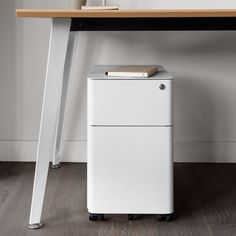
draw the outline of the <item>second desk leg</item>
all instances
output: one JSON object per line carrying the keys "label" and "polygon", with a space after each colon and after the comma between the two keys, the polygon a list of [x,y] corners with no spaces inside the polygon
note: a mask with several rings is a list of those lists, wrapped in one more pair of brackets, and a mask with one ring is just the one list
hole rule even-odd
{"label": "second desk leg", "polygon": [[55,141],[55,145],[53,151],[52,161],[51,168],[56,169],[60,167],[61,165],[60,163],[61,159],[60,150],[62,133],[64,117],[65,113],[66,102],[68,89],[70,77],[71,77],[72,69],[71,70],[74,57],[74,53],[76,49],[77,37],[78,34],[75,32],[71,32],[69,38],[68,47],[66,56],[66,60],[64,74],[63,85],[61,99],[60,105],[60,109],[58,113],[58,118],[56,126],[55,136],[56,140]]}

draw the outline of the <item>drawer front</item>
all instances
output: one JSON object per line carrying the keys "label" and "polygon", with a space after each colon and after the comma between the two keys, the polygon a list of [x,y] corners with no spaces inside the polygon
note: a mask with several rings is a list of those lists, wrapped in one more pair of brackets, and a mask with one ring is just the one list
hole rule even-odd
{"label": "drawer front", "polygon": [[98,80],[88,80],[88,124],[91,125],[172,125],[172,80]]}
{"label": "drawer front", "polygon": [[173,170],[172,147],[172,127],[89,127],[88,132],[88,210],[93,213],[117,213],[130,214],[134,213],[153,214],[167,214],[173,212]]}

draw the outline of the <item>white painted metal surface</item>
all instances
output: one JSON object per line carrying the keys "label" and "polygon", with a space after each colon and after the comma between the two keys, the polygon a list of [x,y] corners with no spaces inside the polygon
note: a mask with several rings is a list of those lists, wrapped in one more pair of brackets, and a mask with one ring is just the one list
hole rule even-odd
{"label": "white painted metal surface", "polygon": [[61,97],[60,108],[58,114],[56,128],[56,133],[55,135],[56,139],[54,148],[53,152],[53,156],[52,163],[54,166],[59,164],[61,159],[60,152],[61,140],[63,127],[63,123],[65,114],[65,110],[67,98],[67,93],[70,79],[72,71],[72,65],[74,58],[77,40],[78,33],[76,32],[71,32],[69,36],[69,39],[67,51],[65,65],[63,81],[62,92]]}
{"label": "white painted metal surface", "polygon": [[[172,80],[164,80],[157,77],[153,77],[154,79],[136,79],[115,79],[112,77],[103,76],[104,79],[88,79],[88,89],[90,92],[88,99],[88,107],[89,111],[88,122],[89,125],[160,125],[158,126],[167,125],[171,125],[173,121],[172,120]],[[163,91],[159,86],[164,86]]]}
{"label": "white painted metal surface", "polygon": [[70,30],[70,19],[58,19],[56,18],[52,20],[52,26],[50,38],[50,44],[48,56],[47,70],[44,93],[43,104],[42,111],[38,146],[36,164],[33,192],[30,217],[29,224],[33,224],[40,223],[43,202],[45,191],[48,172],[49,162],[52,158],[52,156],[55,140],[55,126],[57,123],[60,106],[62,90],[64,69],[65,62],[68,42]]}
{"label": "white painted metal surface", "polygon": [[130,214],[134,213],[145,214],[169,214],[173,212],[173,171],[172,148],[172,127],[92,127],[89,129],[88,156],[88,211],[92,213],[117,213]]}
{"label": "white painted metal surface", "polygon": [[[110,67],[97,66],[91,70],[88,81],[88,197],[88,210],[90,213],[107,214],[111,213],[132,214],[169,214],[173,213],[173,172],[172,127],[173,123],[172,118],[172,77],[163,70],[159,77],[155,76],[148,79],[123,78],[109,79],[104,72]],[[164,89],[160,89],[160,84],[165,84]]]}

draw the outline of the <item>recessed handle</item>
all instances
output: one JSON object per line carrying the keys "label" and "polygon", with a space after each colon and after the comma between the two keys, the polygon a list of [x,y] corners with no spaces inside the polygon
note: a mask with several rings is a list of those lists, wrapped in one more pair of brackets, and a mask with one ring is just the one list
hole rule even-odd
{"label": "recessed handle", "polygon": [[166,86],[164,84],[160,84],[159,88],[161,89],[159,90],[165,90]]}

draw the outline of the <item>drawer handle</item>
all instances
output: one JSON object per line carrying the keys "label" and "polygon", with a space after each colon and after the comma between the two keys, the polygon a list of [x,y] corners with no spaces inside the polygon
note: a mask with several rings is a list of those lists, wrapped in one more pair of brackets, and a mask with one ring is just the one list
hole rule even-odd
{"label": "drawer handle", "polygon": [[160,84],[159,88],[161,89],[159,90],[165,90],[166,86],[164,84]]}

